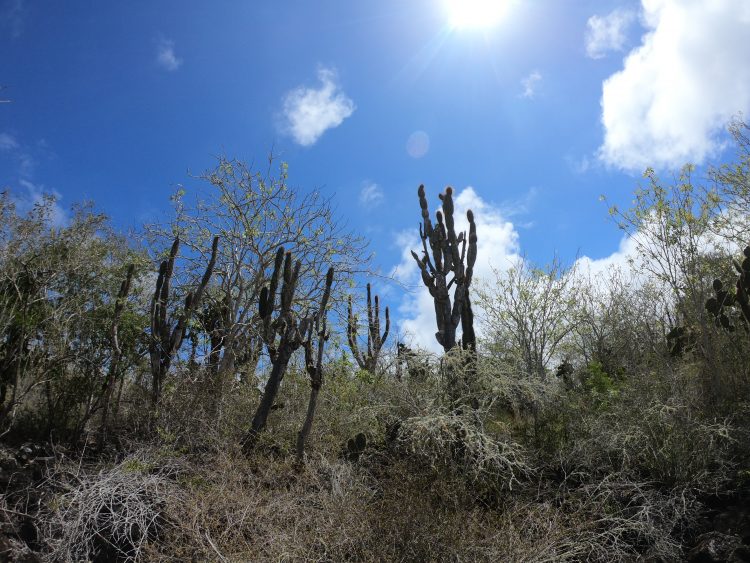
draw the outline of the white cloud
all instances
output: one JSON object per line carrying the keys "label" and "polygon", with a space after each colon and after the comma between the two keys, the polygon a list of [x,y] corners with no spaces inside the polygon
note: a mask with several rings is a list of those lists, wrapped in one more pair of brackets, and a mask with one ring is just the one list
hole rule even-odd
{"label": "white cloud", "polygon": [[523,90],[520,97],[531,99],[535,97],[537,92],[538,87],[542,79],[542,75],[537,71],[535,70],[521,80],[521,83]]}
{"label": "white cloud", "polygon": [[17,141],[14,136],[4,132],[0,134],[0,151],[10,151],[15,149],[19,146]]}
{"label": "white cloud", "polygon": [[6,0],[0,7],[0,27],[8,28],[11,39],[17,39],[23,32],[26,9],[24,0]]}
{"label": "white cloud", "polygon": [[344,120],[352,115],[355,109],[355,104],[340,88],[336,80],[336,74],[334,70],[321,67],[318,71],[318,78],[321,83],[320,88],[297,87],[286,94],[283,101],[284,128],[299,145],[306,146],[314,145],[327,129],[338,127]]}
{"label": "white cloud", "polygon": [[360,193],[359,200],[361,205],[366,206],[375,206],[381,203],[384,199],[384,195],[383,190],[375,183],[367,182],[363,184]]}
{"label": "white cloud", "polygon": [[594,278],[604,275],[609,271],[616,269],[626,272],[635,273],[636,271],[643,272],[643,270],[635,267],[635,261],[638,256],[638,246],[636,238],[632,236],[626,236],[621,239],[618,249],[608,256],[597,259],[593,259],[587,256],[583,256],[578,259],[576,263],[576,270],[579,274],[583,274],[587,277]]}
{"label": "white cloud", "polygon": [[585,154],[581,157],[577,157],[572,154],[565,155],[565,161],[568,167],[573,173],[583,175],[593,168],[595,164],[589,156]]}
{"label": "white cloud", "polygon": [[[468,223],[465,212],[470,209],[474,212],[477,231],[477,260],[474,271],[475,284],[481,283],[480,279],[492,279],[492,267],[501,270],[507,270],[518,258],[518,234],[513,224],[504,217],[500,210],[482,199],[472,187],[467,187],[456,196],[454,191],[456,231],[468,231]],[[422,244],[415,229],[398,234],[396,243],[402,250],[402,258],[394,273],[398,280],[414,288],[413,292],[406,295],[399,308],[401,320],[399,324],[400,332],[408,336],[412,344],[437,353],[443,351],[435,339],[436,325],[433,299],[422,283],[419,271],[411,254],[412,249],[421,255]],[[434,192],[427,195],[433,215],[437,209],[436,204],[440,202]],[[418,213],[418,205],[415,196],[414,205]]]}
{"label": "white cloud", "polygon": [[642,22],[649,31],[642,37],[642,44],[627,55],[623,69],[611,76],[604,82],[601,103],[605,138],[598,154],[604,162],[624,169],[641,170],[647,167],[677,167],[688,161],[699,163],[721,150],[720,134],[729,120],[739,112],[748,112],[750,107],[750,3],[746,0],[714,0],[707,2],[676,0],[643,0]]}
{"label": "white cloud", "polygon": [[174,41],[163,39],[158,42],[156,61],[158,65],[168,71],[177,71],[184,61],[176,56],[174,48]]}
{"label": "white cloud", "polygon": [[[660,272],[665,275],[663,268],[668,261],[671,265],[669,275],[680,276],[677,266],[680,259],[680,248],[691,248],[694,243],[698,253],[706,256],[735,255],[739,253],[741,248],[732,238],[732,231],[728,229],[717,232],[708,231],[699,236],[693,241],[684,240],[667,248],[660,247],[649,232],[661,232],[656,215],[652,213],[638,231],[626,235],[621,239],[618,249],[609,255],[598,259],[592,259],[586,256],[580,257],[576,263],[576,271],[584,279],[604,279],[614,271],[622,272],[636,287],[650,284],[654,287],[661,287],[664,295],[669,295],[671,290],[665,279],[658,280],[653,272]],[[663,258],[666,252],[670,255],[669,261]]]}
{"label": "white cloud", "polygon": [[626,31],[635,18],[635,14],[630,10],[617,9],[605,16],[594,15],[588,19],[585,37],[586,54],[593,59],[599,59],[604,57],[608,51],[623,51],[627,38]]}
{"label": "white cloud", "polygon": [[59,227],[65,225],[68,221],[67,212],[58,203],[62,197],[60,193],[55,190],[47,190],[42,186],[23,179],[18,181],[23,190],[14,192],[11,192],[13,200],[19,211],[26,212],[32,209],[34,205],[43,204],[45,197],[50,197],[54,198],[54,202],[51,208],[51,213],[49,217],[50,226]]}

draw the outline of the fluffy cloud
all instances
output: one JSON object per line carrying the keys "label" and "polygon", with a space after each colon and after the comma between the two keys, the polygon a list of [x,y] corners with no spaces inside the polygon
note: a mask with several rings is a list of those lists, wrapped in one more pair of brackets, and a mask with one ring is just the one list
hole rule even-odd
{"label": "fluffy cloud", "polygon": [[643,0],[642,21],[647,30],[640,46],[631,51],[625,59],[623,69],[611,76],[604,82],[601,103],[605,137],[599,153],[604,162],[624,169],[641,170],[648,166],[661,167],[677,167],[688,161],[699,164],[722,148],[720,134],[728,121],[739,112],[750,111],[750,10],[750,3],[745,0],[714,0],[707,2],[676,0]]}
{"label": "fluffy cloud", "polygon": [[68,221],[68,215],[64,208],[60,206],[58,202],[63,198],[57,190],[48,190],[43,186],[21,179],[19,183],[21,189],[11,191],[11,196],[18,210],[23,213],[30,211],[35,205],[42,204],[47,196],[54,198],[54,202],[51,208],[51,213],[49,218],[50,226],[58,227],[66,225]]}
{"label": "fluffy cloud", "polygon": [[635,18],[635,13],[626,10],[618,9],[605,16],[594,15],[588,19],[585,37],[585,46],[587,55],[591,58],[596,59],[603,58],[608,51],[620,51],[624,49],[627,38],[626,33],[628,28]]}
{"label": "fluffy cloud", "polygon": [[355,103],[342,91],[337,83],[335,70],[321,67],[318,71],[319,88],[297,87],[286,94],[283,101],[284,128],[299,145],[306,146],[314,145],[327,129],[338,127],[344,120],[352,115],[355,109]]}
{"label": "fluffy cloud", "polygon": [[360,193],[359,200],[361,205],[366,206],[374,206],[380,204],[384,199],[384,194],[381,188],[375,183],[367,182],[363,184]]}
{"label": "fluffy cloud", "polygon": [[6,0],[0,6],[0,28],[7,28],[11,38],[16,39],[23,33],[26,9],[24,0]]}
{"label": "fluffy cloud", "polygon": [[578,259],[576,263],[576,271],[587,279],[593,279],[604,276],[609,272],[615,269],[632,274],[638,272],[642,274],[643,270],[635,266],[635,262],[639,255],[638,250],[637,238],[630,236],[626,236],[621,239],[618,249],[608,256],[597,259],[593,259],[587,256],[583,256]]}
{"label": "fluffy cloud", "polygon": [[4,132],[0,134],[0,151],[9,151],[18,148],[18,143],[14,136]]}
{"label": "fluffy cloud", "polygon": [[537,92],[537,89],[542,79],[542,75],[537,71],[535,70],[521,80],[521,85],[524,91],[521,93],[521,97],[530,99],[534,98]]}
{"label": "fluffy cloud", "polygon": [[167,71],[176,71],[182,65],[183,60],[177,57],[175,53],[173,41],[163,39],[158,43],[156,60],[157,64]]}
{"label": "fluffy cloud", "polygon": [[[501,210],[493,206],[481,198],[472,187],[467,187],[454,198],[456,228],[458,232],[464,231],[468,232],[468,223],[465,212],[470,208],[474,212],[478,238],[477,247],[478,252],[474,276],[476,281],[493,278],[492,269],[507,270],[518,258],[518,234],[513,224],[505,218]],[[406,295],[399,308],[400,319],[399,330],[412,344],[437,353],[443,351],[435,339],[436,325],[433,300],[426,288],[422,284],[419,271],[411,254],[412,249],[421,255],[422,245],[416,230],[399,233],[396,243],[402,250],[402,259],[394,274],[403,283],[413,288],[412,292]],[[435,194],[431,193],[428,198],[433,216],[439,202]]]}

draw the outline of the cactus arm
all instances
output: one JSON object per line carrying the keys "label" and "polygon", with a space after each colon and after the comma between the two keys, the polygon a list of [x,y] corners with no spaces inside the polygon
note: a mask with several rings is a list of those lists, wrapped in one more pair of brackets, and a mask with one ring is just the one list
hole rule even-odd
{"label": "cactus arm", "polygon": [[424,260],[420,259],[416,252],[410,251],[417,264],[420,269],[421,275],[423,282],[430,292],[430,293],[434,298],[437,290],[435,282],[435,277],[431,276],[427,270],[426,264],[428,260],[427,256],[425,256]]}
{"label": "cactus arm", "polygon": [[200,283],[194,291],[188,293],[183,311],[178,320],[177,324],[173,330],[169,342],[169,355],[174,356],[182,345],[187,325],[194,312],[199,306],[206,288],[212,276],[217,257],[219,237],[217,235],[213,240],[211,257],[205,271]]}
{"label": "cactus arm", "polygon": [[426,238],[431,236],[432,232],[432,226],[429,213],[428,204],[425,193],[424,185],[420,185],[418,189],[418,194],[421,211],[424,227],[424,237]]}
{"label": "cactus arm", "polygon": [[[302,429],[298,432],[296,446],[297,462],[301,465],[304,461],[304,453],[305,443],[312,428],[318,395],[323,383],[323,376],[322,363],[325,343],[329,337],[326,328],[326,312],[332,284],[334,271],[332,267],[328,271],[324,293],[319,310],[315,316],[314,321],[310,325],[304,345],[306,369],[310,377],[311,391],[306,414]],[[313,345],[312,340],[313,328],[318,338],[317,343],[317,353],[313,355]]]}
{"label": "cactus arm", "polygon": [[373,350],[372,331],[373,316],[371,296],[370,285],[368,282],[367,287],[367,332],[366,343],[367,347],[366,350],[368,358],[372,357]]}
{"label": "cactus arm", "polygon": [[470,226],[469,230],[468,249],[466,273],[466,286],[469,287],[473,276],[473,271],[477,255],[477,234],[473,211],[468,209],[467,213],[467,217]]}
{"label": "cactus arm", "polygon": [[385,319],[386,321],[385,326],[385,330],[380,341],[381,345],[382,346],[386,341],[389,334],[390,326],[390,322],[389,309],[387,306],[385,309]]}
{"label": "cactus arm", "polygon": [[380,337],[380,315],[379,296],[376,295],[374,300],[375,304],[373,321],[370,328],[372,334],[373,344],[373,348],[376,356],[378,354],[381,348],[382,344]]}
{"label": "cactus arm", "polygon": [[131,263],[128,268],[125,280],[122,282],[115,305],[111,329],[110,330],[110,337],[113,350],[108,373],[104,386],[102,400],[102,409],[101,422],[97,444],[98,449],[101,450],[105,443],[107,438],[109,407],[122,352],[119,340],[119,324],[130,289],[132,278],[134,273],[135,265]]}
{"label": "cactus arm", "polygon": [[171,279],[173,275],[175,259],[179,249],[180,242],[179,237],[175,237],[175,239],[170,250],[169,256],[165,263],[164,275],[162,280],[161,289],[159,297],[159,322],[161,342],[164,347],[168,346],[170,336],[169,331],[169,327],[167,321],[167,311],[170,289]]}
{"label": "cactus arm", "polygon": [[358,365],[363,369],[365,361],[358,348],[357,341],[357,320],[353,313],[352,302],[351,296],[349,296],[348,303],[348,312],[347,335],[350,348],[353,356]]}
{"label": "cactus arm", "polygon": [[[434,276],[437,272],[435,267],[432,263],[427,246],[427,236],[423,234],[423,226],[420,222],[419,229],[420,237],[422,241],[423,251],[423,258],[429,271],[430,275]],[[420,260],[412,250],[412,254],[416,260]]]}

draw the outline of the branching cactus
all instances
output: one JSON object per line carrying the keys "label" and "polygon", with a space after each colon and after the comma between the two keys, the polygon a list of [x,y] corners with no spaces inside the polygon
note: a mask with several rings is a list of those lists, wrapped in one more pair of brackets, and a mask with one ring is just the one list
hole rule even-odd
{"label": "branching cactus", "polygon": [[[304,344],[306,370],[310,378],[311,390],[306,416],[302,427],[298,434],[296,448],[297,460],[300,464],[304,462],[304,455],[305,443],[312,428],[318,395],[323,383],[323,372],[322,367],[325,342],[329,339],[330,335],[327,331],[326,313],[333,280],[334,270],[332,266],[327,273],[324,293],[319,310],[314,315],[314,322],[310,323],[307,337]],[[316,337],[318,342],[313,342]]]}
{"label": "branching cactus", "polygon": [[151,338],[149,347],[152,376],[152,407],[156,406],[161,397],[163,381],[170,367],[172,361],[182,345],[188,323],[200,304],[204,293],[212,275],[217,256],[219,237],[213,239],[211,257],[204,274],[196,289],[188,293],[176,322],[168,318],[168,306],[170,294],[170,285],[174,270],[174,264],[179,248],[179,237],[175,238],[167,259],[161,262],[155,290],[152,300],[150,312]]}
{"label": "branching cactus", "polygon": [[[457,234],[455,230],[453,192],[451,187],[446,188],[445,193],[439,196],[442,201],[442,214],[439,210],[436,214],[437,225],[432,226],[424,186],[420,185],[418,193],[422,216],[420,231],[423,247],[423,254],[421,258],[415,251],[411,252],[420,270],[423,282],[428,289],[434,301],[437,326],[436,339],[446,352],[457,346],[456,331],[460,322],[463,334],[462,344],[464,349],[475,350],[476,342],[473,326],[473,316],[469,293],[477,251],[477,240],[476,227],[472,210],[467,211],[469,226],[468,239],[465,232]],[[450,290],[454,287],[453,299],[451,299]]]}
{"label": "branching cactus", "polygon": [[706,309],[714,316],[716,324],[731,332],[736,330],[727,311],[736,306],[740,311],[746,330],[750,330],[750,245],[743,250],[745,257],[741,264],[733,259],[733,264],[738,273],[738,278],[734,290],[725,288],[723,282],[717,278],[712,284],[716,295],[706,302]]}
{"label": "branching cactus", "polygon": [[98,448],[101,450],[107,440],[109,408],[122,353],[119,337],[119,324],[126,302],[130,289],[135,268],[135,264],[131,264],[127,271],[125,279],[121,285],[115,305],[110,332],[110,338],[112,346],[112,356],[107,377],[104,385],[100,432],[98,440]]}
{"label": "branching cactus", "polygon": [[368,320],[367,343],[366,351],[360,351],[357,341],[358,331],[358,320],[353,312],[351,295],[348,301],[348,314],[347,335],[350,348],[355,359],[361,369],[374,373],[376,369],[380,352],[389,334],[390,325],[389,308],[385,307],[385,329],[381,336],[380,329],[380,311],[379,298],[376,294],[374,301],[374,310],[371,295],[371,285],[367,283],[367,316]]}
{"label": "branching cactus", "polygon": [[[263,338],[272,363],[272,370],[263,392],[260,403],[253,418],[251,427],[244,441],[244,447],[247,452],[253,448],[261,431],[265,428],[268,416],[272,408],[286,370],[293,353],[308,340],[318,314],[300,317],[293,312],[292,307],[301,265],[299,260],[293,265],[292,254],[280,247],[277,252],[269,287],[262,287],[259,302],[259,314],[263,324]],[[278,306],[276,302],[280,276],[282,281]],[[325,296],[326,303],[331,289],[327,286]]]}

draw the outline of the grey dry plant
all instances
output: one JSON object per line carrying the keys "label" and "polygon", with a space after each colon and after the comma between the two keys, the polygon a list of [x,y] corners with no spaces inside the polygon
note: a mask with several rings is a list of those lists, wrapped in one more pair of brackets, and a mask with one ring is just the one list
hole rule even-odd
{"label": "grey dry plant", "polygon": [[44,523],[51,550],[47,555],[48,561],[88,561],[116,557],[118,561],[135,562],[143,560],[145,547],[153,540],[165,524],[163,513],[168,502],[174,503],[184,493],[176,486],[173,476],[177,469],[173,466],[162,464],[158,471],[152,472],[147,461],[136,456],[129,458],[109,470],[103,470],[96,474],[82,475],[77,471],[59,471],[48,478],[52,484],[66,491],[52,503],[53,510]]}

